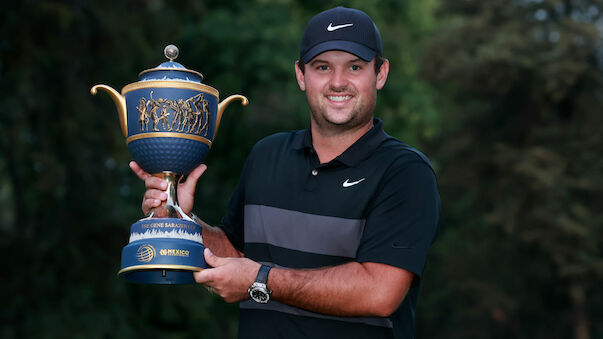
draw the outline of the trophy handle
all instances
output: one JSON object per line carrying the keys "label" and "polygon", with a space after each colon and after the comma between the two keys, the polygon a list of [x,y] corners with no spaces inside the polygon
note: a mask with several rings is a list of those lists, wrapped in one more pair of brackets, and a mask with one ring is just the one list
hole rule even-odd
{"label": "trophy handle", "polygon": [[216,136],[221,119],[223,113],[226,108],[232,101],[237,100],[241,100],[242,102],[242,106],[246,106],[249,102],[247,98],[245,96],[239,95],[231,95],[218,104],[216,123],[213,140],[214,139],[215,141],[215,136]]}
{"label": "trophy handle", "polygon": [[117,108],[120,124],[121,130],[125,138],[128,134],[127,125],[127,118],[126,111],[127,113],[126,102],[125,97],[112,88],[106,85],[96,85],[91,88],[90,93],[96,96],[98,88],[99,89],[103,90],[110,95],[114,102]]}

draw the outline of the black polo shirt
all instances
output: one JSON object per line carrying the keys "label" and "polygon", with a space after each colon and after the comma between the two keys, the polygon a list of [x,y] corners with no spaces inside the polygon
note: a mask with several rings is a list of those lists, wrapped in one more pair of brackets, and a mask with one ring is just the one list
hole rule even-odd
{"label": "black polo shirt", "polygon": [[235,247],[251,259],[277,267],[298,268],[313,268],[343,264],[351,261],[383,263],[413,272],[416,276],[405,299],[398,309],[389,318],[369,317],[338,317],[314,313],[272,300],[264,305],[247,300],[240,303],[239,338],[412,338],[415,308],[420,284],[428,250],[439,229],[440,203],[435,176],[427,158],[417,151],[386,134],[379,119],[375,119],[373,128],[340,155],[329,163],[321,164],[312,146],[311,133],[307,130],[275,134],[260,141],[253,148],[244,166],[240,180],[229,203],[227,215],[223,218],[221,227]]}

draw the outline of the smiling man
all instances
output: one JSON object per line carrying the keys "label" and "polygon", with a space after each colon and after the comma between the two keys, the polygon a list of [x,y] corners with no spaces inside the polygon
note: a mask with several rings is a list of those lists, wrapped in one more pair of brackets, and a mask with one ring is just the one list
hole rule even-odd
{"label": "smiling man", "polygon": [[[381,36],[373,21],[363,12],[353,9],[338,7],[318,14],[309,22],[302,40],[299,59],[294,66],[299,88],[306,94],[310,110],[310,127],[305,130],[281,133],[265,138],[255,145],[246,162],[239,182],[228,205],[228,212],[218,227],[212,227],[202,222],[206,259],[211,268],[195,273],[195,279],[229,302],[240,302],[239,338],[413,338],[415,308],[427,253],[439,229],[440,203],[435,176],[428,160],[421,153],[386,134],[379,119],[374,118],[377,93],[386,83],[390,62],[383,58]],[[147,185],[143,207],[145,213],[165,200],[165,182],[151,176],[132,163],[132,168]],[[194,187],[205,168],[203,164],[194,171],[178,190],[180,205],[187,213],[192,210]]]}

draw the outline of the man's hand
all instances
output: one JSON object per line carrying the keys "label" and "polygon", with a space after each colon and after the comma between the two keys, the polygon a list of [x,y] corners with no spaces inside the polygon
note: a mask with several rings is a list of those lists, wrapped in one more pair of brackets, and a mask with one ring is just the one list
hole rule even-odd
{"label": "man's hand", "polygon": [[[167,188],[167,184],[165,181],[146,172],[135,162],[131,161],[129,164],[131,169],[139,178],[145,182],[146,191],[143,198],[142,209],[144,214],[148,215],[152,208],[160,206],[162,202],[167,200],[167,194],[165,191]],[[193,170],[187,177],[185,182],[179,183],[177,189],[179,205],[186,214],[190,214],[192,210],[194,201],[194,194],[197,182],[200,177],[208,167],[203,164]]]}
{"label": "man's hand", "polygon": [[222,297],[225,301],[230,303],[240,301],[249,298],[248,289],[254,281],[261,265],[247,258],[233,258],[219,257],[213,254],[210,250],[206,248],[204,254],[207,264],[212,267],[194,273],[194,277],[197,283],[201,283],[210,288],[212,292]]}

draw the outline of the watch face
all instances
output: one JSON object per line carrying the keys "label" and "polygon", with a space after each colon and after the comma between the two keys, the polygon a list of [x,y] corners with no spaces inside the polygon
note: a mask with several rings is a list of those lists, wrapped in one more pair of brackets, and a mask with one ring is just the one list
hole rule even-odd
{"label": "watch face", "polygon": [[254,300],[259,303],[267,303],[269,299],[269,295],[264,291],[261,289],[256,287],[250,291],[250,295],[252,298]]}

